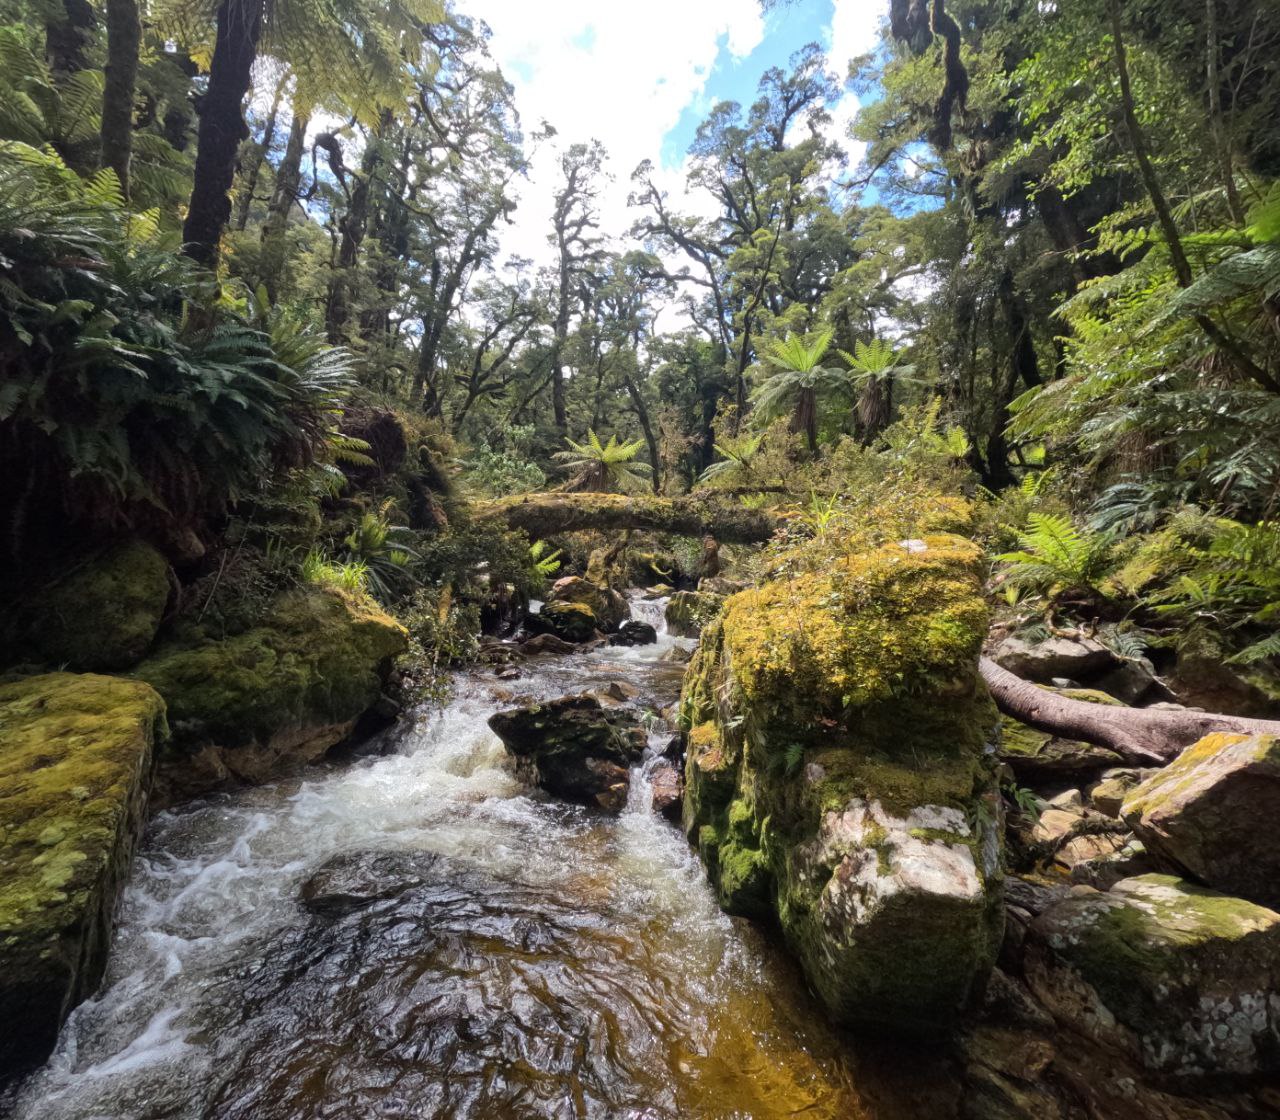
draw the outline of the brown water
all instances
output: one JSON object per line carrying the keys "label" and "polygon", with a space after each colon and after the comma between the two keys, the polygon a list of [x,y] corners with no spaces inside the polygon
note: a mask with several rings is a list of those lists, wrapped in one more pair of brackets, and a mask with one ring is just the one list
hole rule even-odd
{"label": "brown water", "polygon": [[[72,1015],[51,1062],[22,1086],[14,1115],[25,1120],[184,1118],[287,1120],[317,1118],[858,1117],[942,1116],[911,1101],[946,1069],[926,1054],[863,1054],[856,1067],[852,1043],[829,1029],[789,963],[755,929],[721,914],[680,831],[650,813],[643,767],[635,773],[630,805],[617,820],[549,800],[518,782],[485,719],[517,698],[554,696],[622,678],[641,690],[641,705],[656,711],[676,697],[680,668],[657,660],[674,642],[664,636],[659,645],[530,662],[523,679],[502,685],[486,672],[466,677],[446,710],[425,714],[396,740],[391,754],[161,814],[148,830],[127,895],[104,990]],[[424,854],[422,884],[341,918],[316,916],[299,904],[299,888],[317,866],[336,854],[373,851]]]}

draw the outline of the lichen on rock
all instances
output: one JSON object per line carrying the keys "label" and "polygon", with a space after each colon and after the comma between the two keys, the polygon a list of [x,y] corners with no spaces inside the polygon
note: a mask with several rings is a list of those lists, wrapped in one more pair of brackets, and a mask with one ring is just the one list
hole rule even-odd
{"label": "lichen on rock", "polygon": [[155,746],[167,735],[163,700],[143,682],[90,674],[52,673],[0,684],[0,845],[0,1022],[0,1074],[42,1061],[52,1049],[61,1023],[72,1008],[94,991],[105,966],[115,904],[127,876],[130,857],[144,821]]}
{"label": "lichen on rock", "polygon": [[1187,748],[1168,766],[1155,772],[1131,790],[1120,808],[1124,819],[1152,853],[1181,868],[1208,885],[1270,907],[1280,907],[1280,851],[1273,832],[1280,815],[1280,739],[1272,736],[1214,733]]}
{"label": "lichen on rock", "polygon": [[134,675],[154,686],[168,704],[174,742],[162,756],[159,795],[164,802],[243,782],[259,782],[320,757],[349,733],[356,719],[378,700],[389,661],[407,647],[406,631],[367,597],[328,587],[308,586],[286,591],[273,601],[258,626],[228,638],[162,647],[136,668]]}
{"label": "lichen on rock", "polygon": [[988,745],[996,714],[977,676],[977,656],[988,626],[976,546],[957,536],[930,533],[915,547],[889,542],[832,556],[830,541],[816,560],[801,547],[760,586],[729,597],[721,616],[707,628],[686,676],[680,716],[688,731],[684,823],[727,910],[776,919],[830,1013],[840,1022],[920,1033],[944,1030],[978,987],[994,959],[1001,930],[999,816]]}
{"label": "lichen on rock", "polygon": [[1188,1075],[1211,1073],[1251,1074],[1280,1069],[1280,999],[1275,995],[1280,978],[1280,914],[1239,898],[1229,897],[1169,875],[1145,874],[1117,882],[1106,894],[1082,886],[1039,916],[1029,927],[1025,963],[1027,978],[1036,995],[1061,1023],[1107,1046],[1121,1049],[1153,1071]]}

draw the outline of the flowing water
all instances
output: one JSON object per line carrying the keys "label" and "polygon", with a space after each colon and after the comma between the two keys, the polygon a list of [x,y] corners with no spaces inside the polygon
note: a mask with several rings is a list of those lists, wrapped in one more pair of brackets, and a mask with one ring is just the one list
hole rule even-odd
{"label": "flowing water", "polygon": [[[638,689],[638,705],[656,712],[675,699],[682,667],[661,658],[677,644],[662,628],[661,605],[636,601],[634,614],[661,627],[658,645],[529,660],[519,680],[500,683],[489,670],[462,677],[453,702],[401,730],[387,755],[160,813],[144,838],[128,888],[104,988],[71,1016],[52,1061],[21,1085],[14,1112],[21,1120],[398,1118],[673,1117],[891,1117],[928,1114],[898,1103],[896,1082],[916,1083],[925,1063],[882,1056],[856,1064],[850,1042],[829,1030],[784,956],[748,925],[722,915],[681,832],[651,813],[643,765],[635,771],[629,807],[618,819],[552,801],[518,781],[485,720],[502,707],[622,681]],[[418,885],[344,916],[314,915],[299,902],[300,886],[330,856],[376,851],[421,860]]]}

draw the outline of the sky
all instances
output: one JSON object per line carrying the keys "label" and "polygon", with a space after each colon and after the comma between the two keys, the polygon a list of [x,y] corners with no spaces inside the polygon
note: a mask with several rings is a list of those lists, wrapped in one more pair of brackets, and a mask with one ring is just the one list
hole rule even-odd
{"label": "sky", "polygon": [[[712,105],[724,99],[750,104],[761,75],[772,66],[786,67],[791,53],[813,40],[826,48],[831,69],[843,79],[850,59],[871,49],[887,9],[887,0],[799,0],[763,14],[758,0],[649,0],[645,4],[615,0],[553,0],[539,5],[523,0],[460,0],[462,11],[485,21],[492,30],[491,52],[515,90],[515,102],[527,135],[545,120],[557,130],[555,141],[536,154],[527,183],[522,184],[514,224],[502,233],[503,251],[548,264],[552,255],[546,240],[558,176],[557,151],[573,143],[599,139],[610,153],[610,180],[601,195],[599,210],[604,233],[621,236],[634,220],[626,205],[631,173],[642,160],[653,159],[666,190],[677,200],[683,195],[685,154],[699,124]],[[858,102],[848,91],[833,113],[832,138],[843,142],[855,161],[859,153],[845,134]],[[678,210],[700,209],[690,199]]]}

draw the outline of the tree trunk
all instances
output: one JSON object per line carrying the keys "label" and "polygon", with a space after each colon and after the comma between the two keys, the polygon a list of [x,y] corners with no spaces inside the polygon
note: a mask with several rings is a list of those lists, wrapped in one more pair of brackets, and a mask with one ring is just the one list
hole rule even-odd
{"label": "tree trunk", "polygon": [[1227,134],[1221,101],[1221,84],[1219,60],[1220,46],[1217,12],[1217,0],[1205,0],[1206,30],[1206,75],[1211,129],[1218,158],[1221,167],[1229,214],[1236,226],[1245,225],[1245,213],[1236,187],[1230,142]]}
{"label": "tree trunk", "polygon": [[816,455],[818,447],[817,412],[816,390],[812,388],[802,388],[799,393],[790,426],[793,434],[803,435],[810,455]]}
{"label": "tree trunk", "polygon": [[254,145],[246,167],[242,167],[241,175],[242,181],[236,204],[235,229],[242,231],[246,229],[262,165],[268,154],[274,139],[278,115],[288,79],[287,73],[277,85],[269,113],[265,122],[261,142]]}
{"label": "tree trunk", "polygon": [[638,386],[630,374],[624,371],[623,376],[624,385],[635,409],[649,453],[652,464],[651,480],[653,492],[658,495],[661,491],[661,465],[659,444],[654,431],[649,413]]}
{"label": "tree trunk", "polygon": [[276,173],[273,193],[262,234],[262,279],[272,303],[279,297],[286,253],[286,235],[290,214],[298,199],[305,140],[309,119],[308,115],[295,113],[291,122],[287,145]]}
{"label": "tree trunk", "polygon": [[1280,723],[1190,710],[1154,710],[1103,705],[1074,699],[1027,682],[985,657],[980,660],[980,671],[1000,712],[1036,729],[1069,739],[1080,740],[1112,749],[1135,765],[1165,765],[1187,747],[1213,732],[1280,735]]}
{"label": "tree trunk", "polygon": [[96,29],[96,16],[89,0],[63,0],[61,8],[46,24],[46,58],[55,79],[59,80],[88,67],[86,51]]}
{"label": "tree trunk", "polygon": [[208,85],[201,102],[193,187],[183,231],[184,250],[192,259],[211,269],[217,265],[220,238],[232,212],[229,191],[233,182],[237,152],[248,131],[241,108],[250,86],[251,69],[256,57],[262,22],[261,0],[222,0],[217,11],[215,44]]}
{"label": "tree trunk", "polygon": [[739,505],[715,502],[701,497],[668,498],[600,493],[556,491],[521,495],[478,503],[472,508],[478,520],[501,520],[510,528],[523,530],[534,540],[562,533],[591,529],[605,531],[631,529],[673,533],[686,536],[701,537],[710,534],[719,540],[747,543],[768,540],[779,526],[777,519],[763,510],[749,510]]}
{"label": "tree trunk", "polygon": [[101,167],[113,169],[117,177],[124,199],[128,202],[130,195],[130,169],[132,145],[133,113],[142,30],[137,0],[106,0],[107,58],[104,74],[104,92],[100,131],[101,146],[100,157]]}
{"label": "tree trunk", "polygon": [[330,343],[337,344],[345,341],[346,327],[350,317],[353,294],[357,289],[356,269],[368,224],[370,201],[376,171],[382,157],[381,139],[392,120],[391,111],[383,110],[377,128],[366,139],[360,173],[356,176],[347,211],[339,221],[341,239],[336,269],[330,281],[326,311],[326,332]]}

